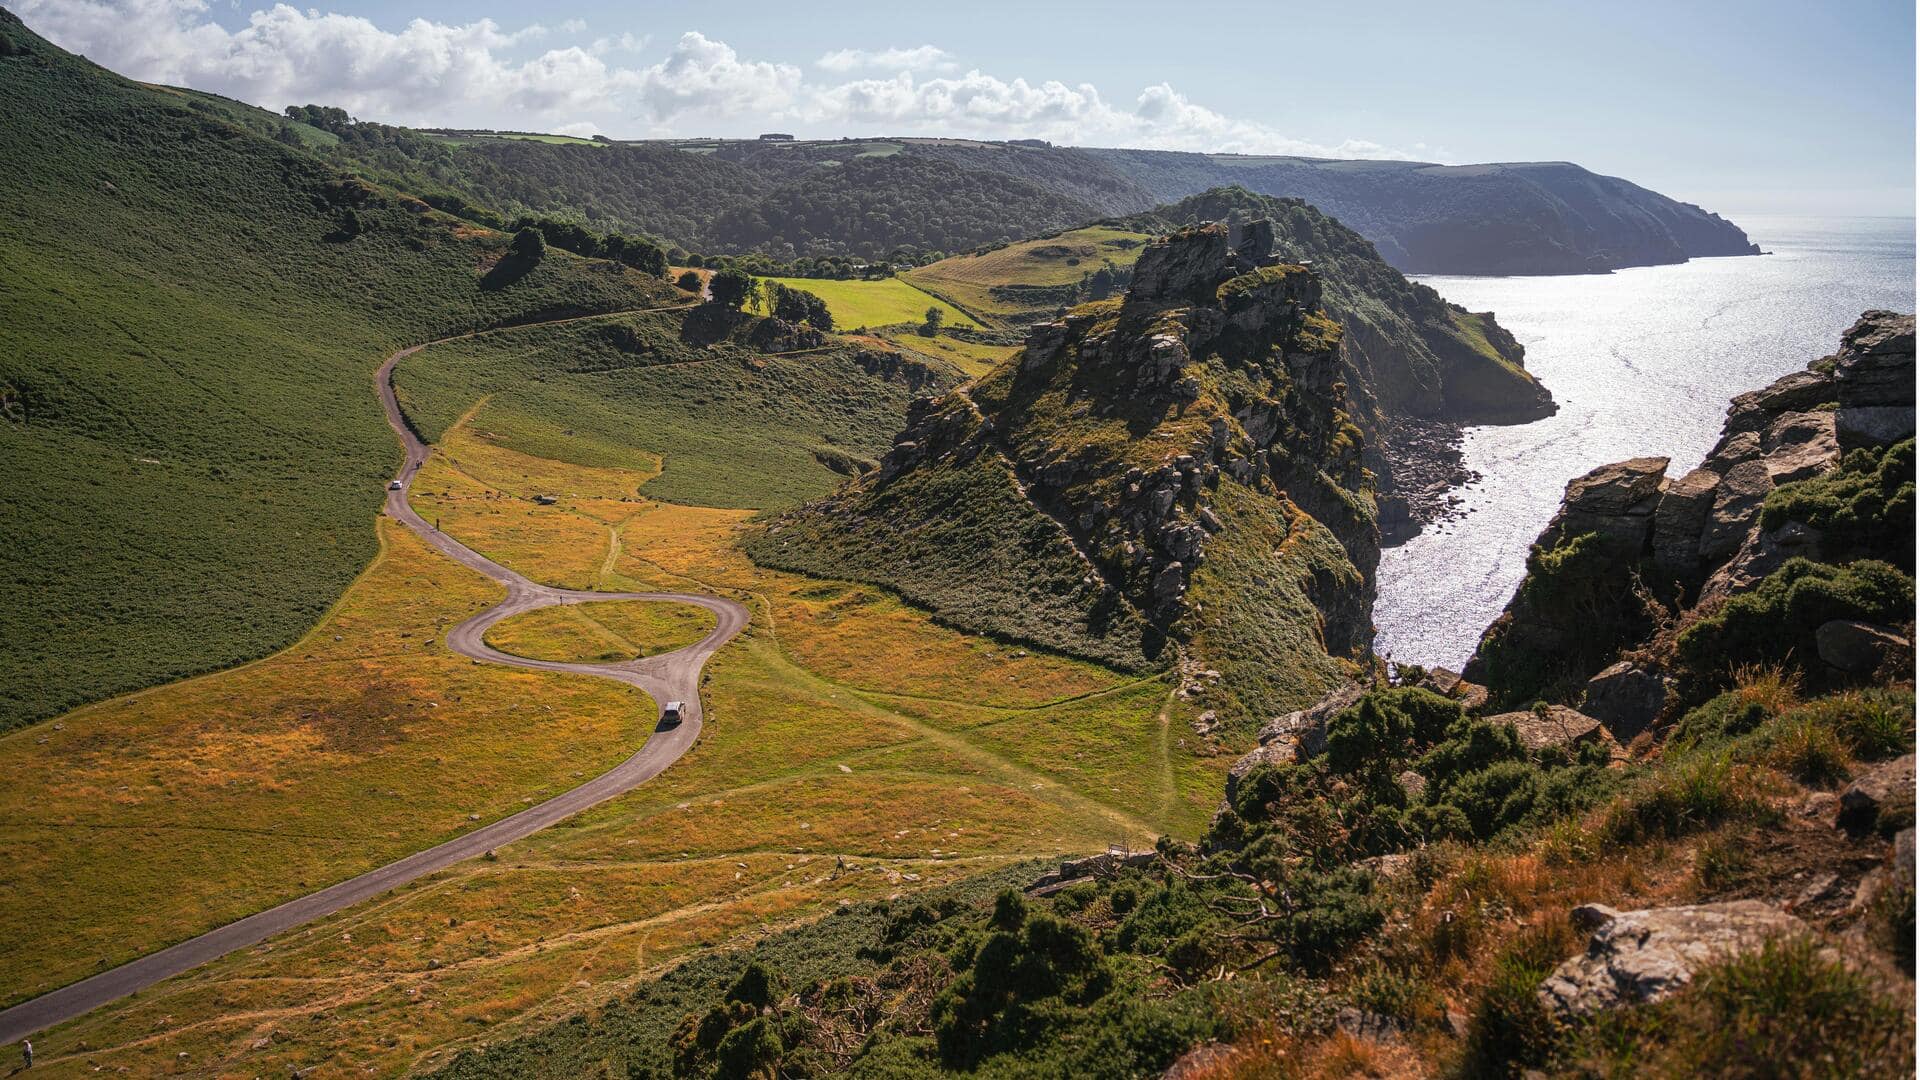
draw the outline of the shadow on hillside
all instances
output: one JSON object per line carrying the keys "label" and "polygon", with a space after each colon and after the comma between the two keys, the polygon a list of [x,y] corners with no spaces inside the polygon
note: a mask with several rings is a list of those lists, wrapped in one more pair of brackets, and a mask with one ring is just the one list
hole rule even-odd
{"label": "shadow on hillside", "polygon": [[491,292],[509,287],[525,277],[537,264],[537,260],[530,260],[508,255],[495,264],[482,278],[480,287]]}

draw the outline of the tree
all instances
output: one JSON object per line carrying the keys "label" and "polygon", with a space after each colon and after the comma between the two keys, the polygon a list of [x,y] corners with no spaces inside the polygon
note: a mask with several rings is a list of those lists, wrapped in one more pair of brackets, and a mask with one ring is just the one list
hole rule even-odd
{"label": "tree", "polygon": [[944,321],[944,313],[937,305],[927,308],[925,319],[918,332],[923,336],[930,337],[938,336],[941,331]]}
{"label": "tree", "polygon": [[716,272],[709,281],[708,286],[711,303],[730,310],[739,310],[756,288],[752,276],[740,270],[729,268]]}
{"label": "tree", "polygon": [[538,230],[530,226],[524,226],[516,233],[510,245],[510,253],[513,258],[531,265],[536,264],[544,257],[546,246],[545,239]]}
{"label": "tree", "polygon": [[677,287],[685,291],[698,294],[704,290],[700,275],[691,270],[686,270],[681,273],[676,281]]}

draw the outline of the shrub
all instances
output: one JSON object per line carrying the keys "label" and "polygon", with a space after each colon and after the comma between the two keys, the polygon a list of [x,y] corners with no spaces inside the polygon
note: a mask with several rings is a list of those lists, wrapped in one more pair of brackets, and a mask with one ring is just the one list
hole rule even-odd
{"label": "shrub", "polygon": [[510,256],[521,263],[529,265],[538,263],[544,256],[546,248],[545,238],[538,230],[529,226],[519,229],[510,244]]}
{"label": "shrub", "polygon": [[1800,521],[1821,531],[1824,551],[1888,560],[1909,571],[1913,570],[1915,504],[1914,440],[1909,439],[1878,452],[1858,448],[1847,455],[1836,469],[1816,477],[1778,487],[1767,495],[1761,513],[1762,527],[1771,530],[1790,521]]}
{"label": "shrub", "polygon": [[1884,1078],[1913,1076],[1913,1015],[1906,1004],[1878,990],[1871,976],[1824,954],[1819,942],[1809,937],[1771,942],[1759,950],[1701,968],[1688,988],[1660,1004],[1603,1017],[1586,1039],[1586,1063],[1596,1073],[1715,1078],[1837,1077]]}
{"label": "shrub", "polygon": [[690,270],[681,272],[675,283],[677,287],[684,291],[699,294],[703,291],[703,285],[700,275]]}
{"label": "shrub", "polygon": [[1408,758],[1436,744],[1464,714],[1460,704],[1422,689],[1396,689],[1371,693],[1328,721],[1325,755],[1328,766],[1335,772],[1350,774],[1368,770],[1395,772]]}
{"label": "shrub", "polygon": [[1682,632],[1677,640],[1677,656],[1684,673],[1683,692],[1701,695],[1724,683],[1734,662],[1791,665],[1816,673],[1818,667],[1814,630],[1829,620],[1849,619],[1873,622],[1903,622],[1911,618],[1914,604],[1914,580],[1886,563],[1866,560],[1838,567],[1795,557],[1765,578],[1752,590],[1731,599],[1717,611]]}

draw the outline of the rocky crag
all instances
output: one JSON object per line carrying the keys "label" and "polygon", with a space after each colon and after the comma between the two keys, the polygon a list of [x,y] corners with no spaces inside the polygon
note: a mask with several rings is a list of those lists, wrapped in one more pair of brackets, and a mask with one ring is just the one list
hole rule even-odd
{"label": "rocky crag", "polygon": [[[1905,650],[1911,622],[1913,550],[1914,317],[1869,311],[1844,335],[1838,352],[1731,402],[1722,437],[1700,466],[1674,478],[1666,458],[1640,458],[1601,467],[1571,482],[1561,509],[1533,547],[1527,577],[1468,665],[1466,676],[1488,685],[1498,702],[1589,697],[1628,712],[1643,726],[1666,707],[1666,688],[1678,679],[1696,696],[1726,681],[1728,662],[1803,664],[1814,683],[1871,672],[1883,657]],[[1764,634],[1756,624],[1766,608],[1791,622],[1817,621]],[[1741,646],[1727,656],[1715,644]]]}
{"label": "rocky crag", "polygon": [[1556,408],[1550,393],[1524,367],[1524,349],[1491,313],[1472,313],[1447,301],[1430,287],[1409,280],[1382,258],[1372,242],[1303,200],[1261,195],[1236,186],[1207,191],[1123,221],[1131,228],[1160,232],[1205,221],[1267,218],[1276,224],[1276,250],[1289,261],[1311,265],[1323,281],[1325,310],[1346,330],[1342,359],[1353,421],[1368,437],[1367,467],[1374,472],[1383,535],[1388,543],[1408,537],[1447,512],[1449,493],[1470,479],[1457,452],[1462,423],[1519,423],[1550,415]]}
{"label": "rocky crag", "polygon": [[1271,220],[1190,227],[1147,247],[1126,296],[1072,308],[1063,319],[1033,326],[1023,352],[967,388],[913,403],[908,425],[875,471],[826,500],[775,519],[749,547],[755,558],[773,565],[887,585],[958,625],[1131,667],[1166,663],[1176,647],[1222,682],[1216,709],[1253,714],[1313,696],[1368,652],[1378,536],[1362,434],[1350,420],[1340,326],[1323,314],[1323,283],[1314,269],[1280,259]]}

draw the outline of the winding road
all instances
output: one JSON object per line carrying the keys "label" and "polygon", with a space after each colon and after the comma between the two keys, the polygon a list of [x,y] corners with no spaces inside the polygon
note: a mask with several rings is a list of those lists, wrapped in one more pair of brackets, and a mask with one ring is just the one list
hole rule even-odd
{"label": "winding road", "polygon": [[[629,791],[660,774],[693,746],[701,731],[700,678],[705,661],[747,624],[749,613],[743,605],[721,597],[675,593],[619,593],[567,590],[544,586],[490,560],[434,528],[412,509],[407,498],[413,479],[432,451],[409,426],[394,395],[392,373],[399,360],[446,338],[395,352],[377,371],[376,382],[387,420],[406,450],[399,488],[388,492],[384,510],[448,557],[506,586],[505,600],[448,630],[445,643],[453,651],[480,661],[517,667],[597,676],[627,683],[659,702],[684,701],[681,722],[656,728],[636,753],[604,774],[547,801],[390,864],[247,917],[0,1012],[0,1043],[11,1043],[222,956],[317,919],[546,828],[581,811]],[[501,652],[484,643],[485,630],[503,619],[544,607],[609,599],[693,604],[714,612],[718,625],[703,640],[673,652],[612,664],[569,663],[529,659]]]}

